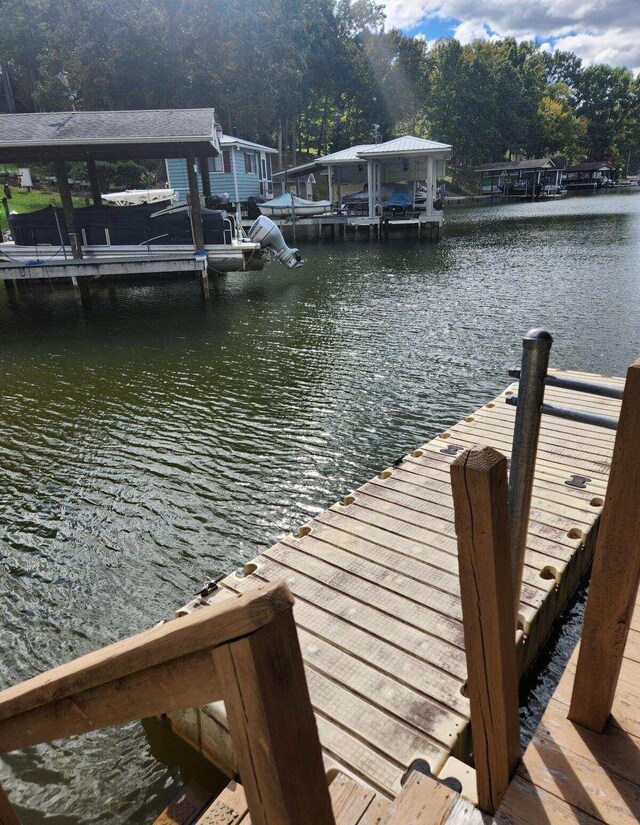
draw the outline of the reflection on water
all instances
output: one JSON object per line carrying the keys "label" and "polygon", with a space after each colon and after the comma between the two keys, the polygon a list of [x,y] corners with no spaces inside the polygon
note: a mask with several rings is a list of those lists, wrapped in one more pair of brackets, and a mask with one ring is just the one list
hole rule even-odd
{"label": "reflection on water", "polygon": [[[0,492],[0,611],[1,687],[159,621],[190,597],[205,579],[237,566],[408,450],[471,411],[505,386],[507,369],[519,360],[519,336],[534,324],[548,327],[557,336],[551,361],[557,366],[620,374],[639,351],[640,307],[640,198],[633,193],[541,203],[448,210],[447,237],[437,246],[408,241],[312,244],[302,250],[306,267],[294,273],[274,265],[265,273],[235,274],[216,281],[209,306],[200,301],[197,283],[187,280],[94,288],[94,312],[82,315],[69,289],[39,289],[36,299],[12,308],[0,293],[2,349]],[[26,824],[46,821],[148,823],[178,789],[176,773],[154,760],[139,724],[10,755],[0,765],[0,781],[10,788]]]}

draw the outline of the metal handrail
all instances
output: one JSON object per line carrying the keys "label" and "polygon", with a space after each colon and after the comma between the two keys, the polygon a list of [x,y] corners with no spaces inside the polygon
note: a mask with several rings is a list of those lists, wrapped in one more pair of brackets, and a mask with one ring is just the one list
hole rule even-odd
{"label": "metal handrail", "polygon": [[541,329],[532,329],[524,336],[521,369],[509,370],[509,375],[519,380],[518,395],[506,397],[506,403],[516,407],[509,481],[509,509],[510,531],[516,617],[518,614],[536,459],[542,414],[570,420],[611,430],[617,430],[618,422],[616,418],[544,403],[545,386],[549,386],[593,394],[608,398],[621,399],[623,392],[621,388],[570,378],[548,375],[548,362],[553,339],[550,333]]}
{"label": "metal handrail", "polygon": [[[560,407],[544,403],[540,407],[541,414],[545,414],[557,417],[616,431],[618,427],[618,419],[614,417],[598,415],[571,408]],[[512,396],[506,399],[506,403],[513,406],[517,406],[518,396]]]}
{"label": "metal handrail", "polygon": [[[614,387],[609,385],[586,381],[577,379],[563,378],[552,375],[546,375],[544,379],[544,384],[548,386],[593,394],[612,399],[621,400],[623,396],[623,388]],[[512,369],[508,371],[509,376],[519,379],[521,371],[517,369]]]}

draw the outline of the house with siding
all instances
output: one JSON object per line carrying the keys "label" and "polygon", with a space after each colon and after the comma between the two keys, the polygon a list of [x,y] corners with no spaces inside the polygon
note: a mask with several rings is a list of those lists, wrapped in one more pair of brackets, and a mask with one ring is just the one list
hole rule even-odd
{"label": "house with siding", "polygon": [[[212,194],[228,193],[230,200],[234,203],[246,203],[249,197],[268,199],[273,197],[272,166],[272,155],[277,154],[277,150],[257,143],[222,134],[220,138],[221,155],[208,158]],[[186,200],[188,188],[186,159],[177,158],[166,160],[167,176],[169,187],[175,189],[180,201]],[[202,192],[201,176],[197,173],[199,190]]]}

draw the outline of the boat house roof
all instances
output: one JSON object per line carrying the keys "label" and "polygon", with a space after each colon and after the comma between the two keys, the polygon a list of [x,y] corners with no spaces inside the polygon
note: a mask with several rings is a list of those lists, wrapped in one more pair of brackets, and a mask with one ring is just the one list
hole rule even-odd
{"label": "boat house roof", "polygon": [[475,170],[477,173],[488,172],[510,172],[538,170],[548,168],[555,168],[558,166],[552,157],[546,157],[545,158],[529,159],[518,161],[504,161],[497,163],[493,162],[479,165]]}
{"label": "boat house roof", "polygon": [[595,162],[587,162],[575,165],[570,167],[565,170],[567,172],[576,172],[599,171],[612,170],[616,167],[607,162],[597,161]]}
{"label": "boat house roof", "polygon": [[323,167],[362,163],[368,160],[382,160],[403,157],[416,157],[442,153],[448,157],[452,149],[451,145],[412,136],[404,136],[382,143],[356,145],[318,158],[304,164],[274,173],[273,177],[289,176],[294,177],[310,172]]}
{"label": "boat house roof", "polygon": [[261,151],[270,154],[277,154],[277,149],[264,145],[229,135],[223,134],[220,137],[220,147],[227,148],[233,146],[239,149],[250,149],[256,151]]}
{"label": "boat house roof", "polygon": [[163,158],[178,157],[188,154],[211,156],[220,153],[219,139],[215,127],[215,112],[213,108],[201,109],[184,109],[4,114],[0,115],[0,159],[7,163],[48,162],[55,156],[62,156],[67,160],[101,159],[106,160]]}

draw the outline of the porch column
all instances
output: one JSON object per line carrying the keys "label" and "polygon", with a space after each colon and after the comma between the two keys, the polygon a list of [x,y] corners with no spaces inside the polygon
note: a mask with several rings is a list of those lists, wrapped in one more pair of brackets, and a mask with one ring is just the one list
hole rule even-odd
{"label": "porch column", "polygon": [[53,160],[58,189],[61,199],[67,231],[69,235],[72,253],[74,259],[83,259],[81,241],[74,227],[74,211],[72,198],[68,180],[66,164],[62,155],[56,155]]}
{"label": "porch column", "polygon": [[208,159],[205,155],[198,158],[198,166],[202,184],[203,193],[205,197],[211,196],[211,191],[210,176],[208,163]]}
{"label": "porch column", "polygon": [[333,207],[333,190],[332,171],[332,167],[330,164],[327,168],[328,180],[328,198]]}
{"label": "porch column", "polygon": [[87,159],[87,168],[92,198],[94,206],[102,207],[102,199],[101,190],[98,178],[96,164],[95,160],[92,158]]}
{"label": "porch column", "polygon": [[368,214],[369,218],[373,218],[373,190],[374,186],[373,181],[373,161],[369,160],[367,162],[367,178],[368,200]]}
{"label": "porch column", "polygon": [[204,239],[200,198],[197,182],[197,177],[195,169],[195,157],[192,155],[187,155],[186,159],[189,190],[191,216],[193,229],[194,245],[197,252],[204,251]]}
{"label": "porch column", "polygon": [[431,216],[433,213],[434,189],[434,159],[432,155],[427,155],[427,197],[425,205],[426,207],[426,215]]}

